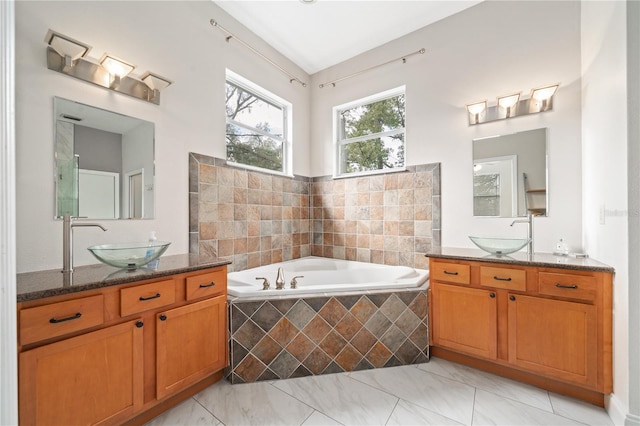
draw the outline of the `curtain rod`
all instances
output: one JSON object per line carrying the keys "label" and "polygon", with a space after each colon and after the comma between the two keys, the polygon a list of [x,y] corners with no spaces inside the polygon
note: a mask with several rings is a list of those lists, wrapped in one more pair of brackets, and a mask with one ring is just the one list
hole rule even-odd
{"label": "curtain rod", "polygon": [[214,27],[216,27],[222,31],[227,34],[226,41],[229,42],[231,38],[233,38],[246,48],[253,52],[267,62],[278,69],[285,74],[290,78],[290,83],[297,82],[303,87],[307,87],[307,84],[299,79],[279,65],[242,40],[238,38],[224,27],[220,26],[218,22],[213,19],[210,19],[210,24]]}
{"label": "curtain rod", "polygon": [[371,67],[357,72],[337,79],[326,83],[319,84],[319,88],[323,88],[327,85],[331,85],[335,87],[337,83],[342,81],[372,70],[389,64],[400,60],[404,63],[406,63],[406,58],[415,55],[420,54],[424,54],[426,50],[422,48],[415,52],[410,53],[401,57]]}

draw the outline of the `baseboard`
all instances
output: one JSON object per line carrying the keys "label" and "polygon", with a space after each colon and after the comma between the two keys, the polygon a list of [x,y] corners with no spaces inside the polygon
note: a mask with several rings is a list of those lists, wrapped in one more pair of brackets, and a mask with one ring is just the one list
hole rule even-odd
{"label": "baseboard", "polygon": [[640,426],[640,416],[638,416],[628,413],[625,420],[625,426]]}
{"label": "baseboard", "polygon": [[611,394],[607,396],[605,403],[607,411],[614,425],[621,426],[625,425],[630,426],[640,426],[640,422],[632,423],[627,423],[627,417],[631,414],[628,414],[624,403],[614,394]]}

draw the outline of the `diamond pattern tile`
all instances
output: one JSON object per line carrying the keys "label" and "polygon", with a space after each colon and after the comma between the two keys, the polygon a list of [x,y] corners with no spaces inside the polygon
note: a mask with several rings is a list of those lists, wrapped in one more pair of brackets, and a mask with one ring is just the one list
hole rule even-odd
{"label": "diamond pattern tile", "polygon": [[351,340],[355,335],[362,327],[359,321],[348,311],[345,315],[335,327],[336,331],[343,337],[347,340]]}
{"label": "diamond pattern tile", "polygon": [[323,318],[319,316],[315,316],[303,330],[304,333],[313,341],[318,344],[324,339],[331,329],[331,327]]}
{"label": "diamond pattern tile", "polygon": [[378,341],[376,337],[372,334],[365,328],[362,328],[351,341],[351,344],[364,356],[373,346]]}
{"label": "diamond pattern tile", "polygon": [[252,354],[256,357],[266,365],[269,365],[281,351],[282,348],[277,342],[267,335],[252,349]]}
{"label": "diamond pattern tile", "polygon": [[380,309],[391,321],[395,321],[402,313],[406,309],[406,305],[393,293],[383,304]]}
{"label": "diamond pattern tile", "polygon": [[398,349],[404,342],[407,338],[405,334],[395,325],[391,325],[391,326],[383,336],[380,340],[387,348],[393,352],[396,352]]}
{"label": "diamond pattern tile", "polygon": [[303,300],[299,300],[289,311],[286,316],[296,327],[302,330],[316,314],[314,310],[310,307]]}
{"label": "diamond pattern tile", "polygon": [[409,306],[409,307],[418,317],[422,318],[426,318],[428,313],[428,309],[427,300],[426,294],[421,292],[414,300]]}
{"label": "diamond pattern tile", "polygon": [[314,374],[302,365],[301,365],[288,377],[291,378],[304,377],[313,375]]}
{"label": "diamond pattern tile", "polygon": [[395,353],[398,358],[405,364],[409,364],[413,362],[413,361],[421,352],[410,340],[406,340]]}
{"label": "diamond pattern tile", "polygon": [[331,358],[321,349],[317,347],[317,348],[313,350],[309,356],[304,360],[303,365],[308,369],[314,374],[317,375],[321,373],[331,361]]}
{"label": "diamond pattern tile", "polygon": [[395,322],[395,325],[406,335],[410,335],[422,321],[416,316],[414,312],[409,309],[405,309],[403,313],[399,316]]}
{"label": "diamond pattern tile", "polygon": [[330,299],[327,297],[316,297],[314,298],[308,298],[302,299],[313,309],[317,312],[321,310],[328,301]]}
{"label": "diamond pattern tile", "polygon": [[295,325],[289,321],[285,316],[269,331],[269,335],[277,342],[282,346],[285,347],[289,342],[295,338],[299,331]]}
{"label": "diamond pattern tile", "polygon": [[276,358],[268,367],[280,378],[287,378],[297,369],[300,364],[293,356],[286,351],[282,351]]}
{"label": "diamond pattern tile", "polygon": [[392,355],[391,351],[389,351],[381,342],[377,342],[372,348],[366,355],[365,357],[373,366],[377,368],[385,366],[385,365]]}
{"label": "diamond pattern tile", "polygon": [[362,356],[354,347],[350,345],[346,345],[342,351],[335,358],[335,362],[339,365],[346,371],[353,371],[356,366],[362,360]]}
{"label": "diamond pattern tile", "polygon": [[272,304],[266,301],[253,315],[251,319],[266,332],[272,329],[275,325],[282,317],[282,313],[272,306]]}
{"label": "diamond pattern tile", "polygon": [[346,340],[333,330],[332,330],[319,345],[330,357],[335,358],[343,349],[347,343]]}
{"label": "diamond pattern tile", "polygon": [[266,368],[266,366],[256,358],[249,353],[238,366],[235,370],[235,374],[239,376],[244,382],[254,382],[261,374]]}
{"label": "diamond pattern tile", "polygon": [[351,309],[360,298],[362,296],[358,295],[353,295],[351,296],[342,296],[338,298],[339,302],[348,310]]}
{"label": "diamond pattern tile", "polygon": [[260,376],[257,380],[257,381],[270,380],[275,380],[279,379],[278,375],[268,368],[267,368]]}
{"label": "diamond pattern tile", "polygon": [[280,300],[270,301],[271,304],[283,314],[286,314],[292,306],[296,303],[298,299],[284,299]]}
{"label": "diamond pattern tile", "polygon": [[261,301],[256,301],[258,302],[245,302],[237,303],[234,305],[249,317],[253,315],[260,307],[265,302]]}
{"label": "diamond pattern tile", "polygon": [[386,302],[390,295],[390,293],[380,293],[382,294],[377,294],[369,295],[367,296],[379,309]]}
{"label": "diamond pattern tile", "polygon": [[429,341],[428,330],[426,326],[422,322],[414,331],[409,337],[412,342],[421,350],[425,350],[428,346]]}
{"label": "diamond pattern tile", "polygon": [[235,340],[232,341],[231,350],[231,361],[233,365],[238,365],[242,360],[249,352],[248,350],[241,345]]}
{"label": "diamond pattern tile", "polygon": [[318,313],[332,326],[335,326],[343,317],[347,313],[347,309],[333,296]]}
{"label": "diamond pattern tile", "polygon": [[302,361],[316,348],[316,344],[310,340],[307,336],[300,332],[289,344],[286,348],[288,352],[292,354],[296,358],[300,361]]}
{"label": "diamond pattern tile", "polygon": [[231,324],[232,330],[237,330],[246,322],[248,318],[237,306],[238,305],[232,305],[231,308]]}
{"label": "diamond pattern tile", "polygon": [[378,311],[366,322],[365,326],[372,334],[378,338],[381,338],[382,336],[392,324],[382,312]]}
{"label": "diamond pattern tile", "polygon": [[356,304],[350,309],[350,313],[363,324],[366,323],[377,310],[377,308],[366,296],[362,296]]}
{"label": "diamond pattern tile", "polygon": [[265,332],[253,322],[249,320],[232,336],[233,338],[246,348],[251,348],[255,346],[264,336]]}
{"label": "diamond pattern tile", "polygon": [[403,291],[405,292],[400,292],[396,293],[396,297],[397,296],[402,300],[404,304],[408,306],[415,298],[419,293],[414,291]]}

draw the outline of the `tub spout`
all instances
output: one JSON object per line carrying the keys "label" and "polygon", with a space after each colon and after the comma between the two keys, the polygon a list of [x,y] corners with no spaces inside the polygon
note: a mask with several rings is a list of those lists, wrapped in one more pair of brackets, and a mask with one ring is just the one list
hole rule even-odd
{"label": "tub spout", "polygon": [[282,267],[279,267],[278,269],[276,281],[276,289],[279,290],[283,289],[285,284],[284,272]]}

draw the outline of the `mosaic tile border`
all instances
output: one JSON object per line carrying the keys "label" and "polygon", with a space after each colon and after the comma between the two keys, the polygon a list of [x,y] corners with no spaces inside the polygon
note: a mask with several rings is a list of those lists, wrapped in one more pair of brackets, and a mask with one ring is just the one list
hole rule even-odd
{"label": "mosaic tile border", "polygon": [[310,297],[272,300],[250,301],[229,300],[230,367],[226,371],[226,377],[233,384],[353,371],[426,362],[429,358],[427,293],[424,288],[413,290],[371,294],[324,297]]}

